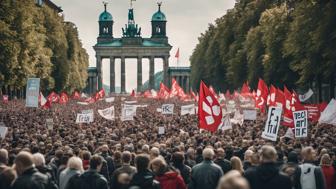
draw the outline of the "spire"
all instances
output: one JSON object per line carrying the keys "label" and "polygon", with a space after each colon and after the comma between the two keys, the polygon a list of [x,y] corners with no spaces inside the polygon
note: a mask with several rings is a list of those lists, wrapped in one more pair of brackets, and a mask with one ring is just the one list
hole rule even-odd
{"label": "spire", "polygon": [[104,10],[106,13],[107,9],[107,5],[108,3],[107,2],[103,2],[104,6]]}
{"label": "spire", "polygon": [[158,2],[157,5],[158,3],[158,11],[161,12],[161,8],[162,2]]}

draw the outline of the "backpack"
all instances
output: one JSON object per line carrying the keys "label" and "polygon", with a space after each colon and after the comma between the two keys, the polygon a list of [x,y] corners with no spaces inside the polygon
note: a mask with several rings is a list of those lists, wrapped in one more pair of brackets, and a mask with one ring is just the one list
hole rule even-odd
{"label": "backpack", "polygon": [[301,187],[303,189],[316,189],[316,183],[315,172],[316,166],[312,164],[307,163],[303,163],[305,164],[299,165],[299,167],[301,171],[300,179]]}

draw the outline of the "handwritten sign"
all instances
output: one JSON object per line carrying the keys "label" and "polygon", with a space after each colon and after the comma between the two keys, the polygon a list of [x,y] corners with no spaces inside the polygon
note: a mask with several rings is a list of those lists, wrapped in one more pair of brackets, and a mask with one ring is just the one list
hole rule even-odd
{"label": "handwritten sign", "polygon": [[307,110],[302,110],[304,111],[297,111],[293,112],[294,123],[295,127],[295,138],[300,138],[307,137],[308,133],[308,114]]}
{"label": "handwritten sign", "polygon": [[269,107],[268,114],[268,118],[266,122],[264,131],[262,133],[262,138],[267,139],[272,141],[276,141],[280,124],[281,118],[282,108],[280,107]]}

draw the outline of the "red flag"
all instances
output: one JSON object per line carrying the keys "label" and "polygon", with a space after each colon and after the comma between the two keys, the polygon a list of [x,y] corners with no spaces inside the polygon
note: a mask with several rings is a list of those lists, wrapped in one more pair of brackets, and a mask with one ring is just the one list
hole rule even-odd
{"label": "red flag", "polygon": [[51,107],[52,102],[47,99],[45,103],[40,107],[43,109],[50,109]]}
{"label": "red flag", "polygon": [[321,113],[319,109],[319,105],[317,104],[308,104],[303,106],[305,107],[303,108],[307,109],[308,115],[308,117],[309,121],[316,122],[318,121]]}
{"label": "red flag", "polygon": [[99,101],[97,100],[101,99],[105,97],[105,93],[104,89],[102,89],[96,93],[94,97],[95,101]]}
{"label": "red flag", "polygon": [[285,102],[286,104],[284,92],[282,90],[278,89],[277,90],[275,97],[275,104],[278,106],[282,107],[284,111]]}
{"label": "red flag", "polygon": [[267,105],[270,106],[276,106],[276,102],[275,102],[277,91],[277,89],[272,85],[271,85],[269,94],[267,98]]}
{"label": "red flag", "polygon": [[216,98],[203,82],[204,81],[201,81],[199,94],[198,111],[199,124],[199,128],[207,130],[213,132],[217,131],[218,127],[221,123],[222,119],[222,110],[219,103]]}
{"label": "red flag", "polygon": [[175,79],[173,77],[172,81],[172,85],[170,93],[170,97],[174,97],[176,96],[182,99],[184,99],[186,96],[183,90],[179,85]]}
{"label": "red flag", "polygon": [[250,89],[247,82],[245,82],[242,87],[241,90],[240,94],[243,96],[250,96],[251,94]]}
{"label": "red flag", "polygon": [[152,98],[152,94],[150,90],[146,90],[143,94],[143,97],[146,98]]}
{"label": "red flag", "polygon": [[72,95],[72,99],[78,100],[78,98],[79,100],[81,96],[79,92],[78,91],[74,91]]}
{"label": "red flag", "polygon": [[133,88],[131,95],[129,96],[134,97],[136,96],[135,91]]}
{"label": "red flag", "polygon": [[59,103],[62,104],[66,104],[69,100],[69,99],[68,95],[64,92],[63,91],[60,95]]}
{"label": "red flag", "polygon": [[[85,100],[84,101],[91,104],[92,103],[93,103],[97,100],[95,99],[96,97],[97,96],[93,97],[90,97]],[[96,94],[97,94],[97,93],[96,92]]]}
{"label": "red flag", "polygon": [[168,99],[170,95],[170,91],[168,87],[166,86],[161,82],[160,85],[160,89],[158,94],[158,98],[161,99]]}
{"label": "red flag", "polygon": [[8,95],[3,95],[2,98],[3,99],[3,103],[8,103],[9,99]]}
{"label": "red flag", "polygon": [[261,79],[259,79],[258,86],[258,88],[256,96],[256,107],[260,109],[262,113],[265,113],[266,109],[265,108],[266,103],[268,94],[268,88],[265,82]]}
{"label": "red flag", "polygon": [[179,47],[177,51],[176,50],[175,58],[179,59],[180,55],[179,51]]}
{"label": "red flag", "polygon": [[229,90],[227,90],[225,94],[225,98],[228,99],[232,99],[232,97]]}
{"label": "red flag", "polygon": [[53,92],[52,93],[51,92],[47,98],[49,102],[55,103],[59,102],[60,97],[59,96],[57,93]]}

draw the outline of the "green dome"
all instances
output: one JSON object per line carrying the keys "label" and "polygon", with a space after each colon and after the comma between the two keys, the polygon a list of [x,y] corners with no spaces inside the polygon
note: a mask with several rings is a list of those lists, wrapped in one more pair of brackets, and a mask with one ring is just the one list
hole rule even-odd
{"label": "green dome", "polygon": [[164,12],[163,14],[160,10],[156,12],[152,17],[152,21],[166,21],[166,16],[164,14]]}
{"label": "green dome", "polygon": [[112,16],[109,12],[105,11],[104,12],[100,14],[99,19],[99,21],[113,21],[113,17]]}

